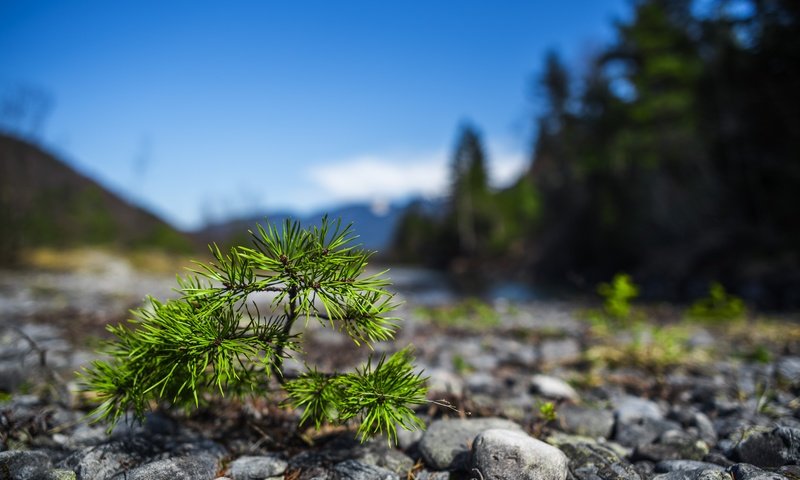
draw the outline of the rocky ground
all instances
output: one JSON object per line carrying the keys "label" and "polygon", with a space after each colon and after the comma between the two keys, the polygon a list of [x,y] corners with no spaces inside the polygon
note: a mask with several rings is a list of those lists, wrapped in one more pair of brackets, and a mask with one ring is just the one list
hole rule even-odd
{"label": "rocky ground", "polygon": [[[405,320],[397,342],[377,348],[388,350],[414,344],[418,364],[429,377],[431,403],[418,412],[428,426],[426,432],[402,432],[398,447],[389,447],[384,438],[358,445],[352,427],[327,427],[319,431],[297,427],[298,413],[280,408],[267,399],[218,402],[189,416],[156,410],[143,425],[122,422],[111,434],[86,420],[86,400],[79,392],[74,372],[91,360],[107,322],[118,322],[149,293],[161,298],[171,295],[172,277],[140,274],[123,261],[100,258],[94,268],[65,272],[0,272],[0,479],[293,479],[499,479],[504,478],[569,479],[800,479],[800,322],[796,317],[769,320],[752,314],[747,320],[700,325],[683,323],[678,308],[652,306],[639,311],[644,320],[628,328],[585,320],[585,311],[574,304],[551,301],[516,304],[464,302],[436,307],[420,307],[414,292],[398,292],[407,301],[396,314]],[[327,368],[350,368],[364,361],[368,353],[352,349],[352,343],[327,329],[311,328],[307,340],[308,359]]]}

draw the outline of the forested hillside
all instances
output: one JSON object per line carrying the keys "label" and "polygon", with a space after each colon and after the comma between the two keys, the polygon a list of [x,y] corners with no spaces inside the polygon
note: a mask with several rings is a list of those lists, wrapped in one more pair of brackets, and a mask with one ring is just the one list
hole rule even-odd
{"label": "forested hillside", "polygon": [[685,0],[644,0],[633,2],[630,19],[616,24],[617,40],[601,49],[586,66],[572,67],[554,51],[547,56],[533,91],[546,105],[537,115],[529,172],[508,190],[492,191],[486,182],[486,160],[476,127],[463,127],[454,152],[449,208],[438,215],[411,211],[404,219],[395,241],[396,258],[464,271],[516,273],[528,278],[588,288],[620,271],[631,272],[651,298],[684,298],[701,295],[711,281],[720,280],[747,299],[771,307],[800,306],[800,93],[800,4],[789,0],[692,2]]}
{"label": "forested hillside", "polygon": [[192,246],[184,235],[152,214],[123,200],[94,181],[80,174],[49,153],[23,140],[0,134],[0,223],[3,232],[0,236],[0,264],[15,263],[19,252],[24,248],[44,246],[65,247],[88,245],[110,245],[126,247],[153,247],[174,251],[188,251]]}

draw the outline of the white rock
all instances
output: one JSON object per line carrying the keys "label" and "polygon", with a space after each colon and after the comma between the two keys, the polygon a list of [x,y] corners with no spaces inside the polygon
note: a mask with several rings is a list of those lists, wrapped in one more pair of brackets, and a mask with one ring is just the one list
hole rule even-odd
{"label": "white rock", "polygon": [[568,475],[568,460],[566,456],[561,450],[536,439],[520,431],[500,429],[491,429],[483,432],[476,437],[472,449],[472,460],[473,468],[478,471],[484,480],[504,479],[537,480],[565,480]]}
{"label": "white rock", "polygon": [[572,386],[560,379],[555,377],[538,374],[532,377],[531,382],[533,389],[538,393],[546,397],[556,399],[564,399],[576,402],[579,400],[579,395]]}

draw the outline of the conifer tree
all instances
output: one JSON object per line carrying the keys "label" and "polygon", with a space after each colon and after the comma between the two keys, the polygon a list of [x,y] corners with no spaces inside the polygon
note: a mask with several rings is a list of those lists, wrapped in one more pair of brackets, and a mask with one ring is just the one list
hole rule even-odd
{"label": "conifer tree", "polygon": [[488,196],[488,176],[485,157],[478,133],[471,126],[466,126],[462,130],[453,159],[452,211],[455,217],[457,235],[462,253],[470,255],[475,253],[479,245],[479,230],[483,230],[480,224],[484,219],[483,210]]}
{"label": "conifer tree", "polygon": [[[297,332],[298,321],[316,321],[347,334],[358,346],[392,339],[398,327],[396,320],[388,315],[394,307],[383,273],[364,275],[370,253],[356,248],[351,227],[323,218],[321,226],[303,230],[298,223],[286,221],[281,228],[260,226],[252,236],[252,246],[237,246],[224,255],[216,245],[209,246],[214,261],[199,264],[188,276],[178,278],[180,298],[163,302],[150,298],[148,307],[139,309],[128,325],[108,326],[117,339],[107,344],[103,352],[110,359],[96,361],[83,373],[85,387],[96,394],[100,401],[93,413],[96,419],[110,420],[110,429],[128,410],[141,420],[148,409],[159,402],[173,407],[196,408],[211,394],[240,396],[266,395],[275,382],[284,389],[290,405],[302,409],[301,423],[311,422],[318,427],[324,422],[342,423],[352,419],[360,420],[357,432],[362,441],[376,434],[386,434],[391,442],[396,440],[396,425],[409,429],[424,427],[411,408],[426,402],[425,380],[414,368],[409,348],[368,362],[365,366],[348,373],[324,372],[311,365],[300,376],[288,376],[283,368],[285,358],[302,352],[302,334]],[[262,291],[273,294],[272,315],[263,315],[249,297]]]}

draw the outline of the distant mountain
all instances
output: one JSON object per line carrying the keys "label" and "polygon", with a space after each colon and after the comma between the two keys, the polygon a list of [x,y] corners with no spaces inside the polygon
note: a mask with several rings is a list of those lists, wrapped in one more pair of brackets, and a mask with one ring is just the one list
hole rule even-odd
{"label": "distant mountain", "polygon": [[2,228],[0,235],[0,261],[9,261],[19,247],[36,246],[77,246],[91,244],[111,244],[126,247],[157,247],[174,251],[186,251],[192,247],[189,238],[146,210],[131,204],[93,180],[79,173],[52,154],[25,141],[0,133],[0,224]]}
{"label": "distant mountain", "polygon": [[286,219],[298,220],[304,227],[318,225],[322,217],[327,214],[329,218],[333,220],[341,218],[343,226],[352,223],[354,232],[358,237],[357,241],[366,249],[383,253],[388,252],[395,229],[400,219],[408,207],[408,203],[386,204],[377,204],[355,203],[318,211],[308,215],[298,215],[288,212],[267,212],[260,216],[254,216],[210,225],[193,233],[197,242],[227,244],[246,242],[245,236],[248,230],[252,230],[257,223],[263,224],[267,222],[279,225]]}

